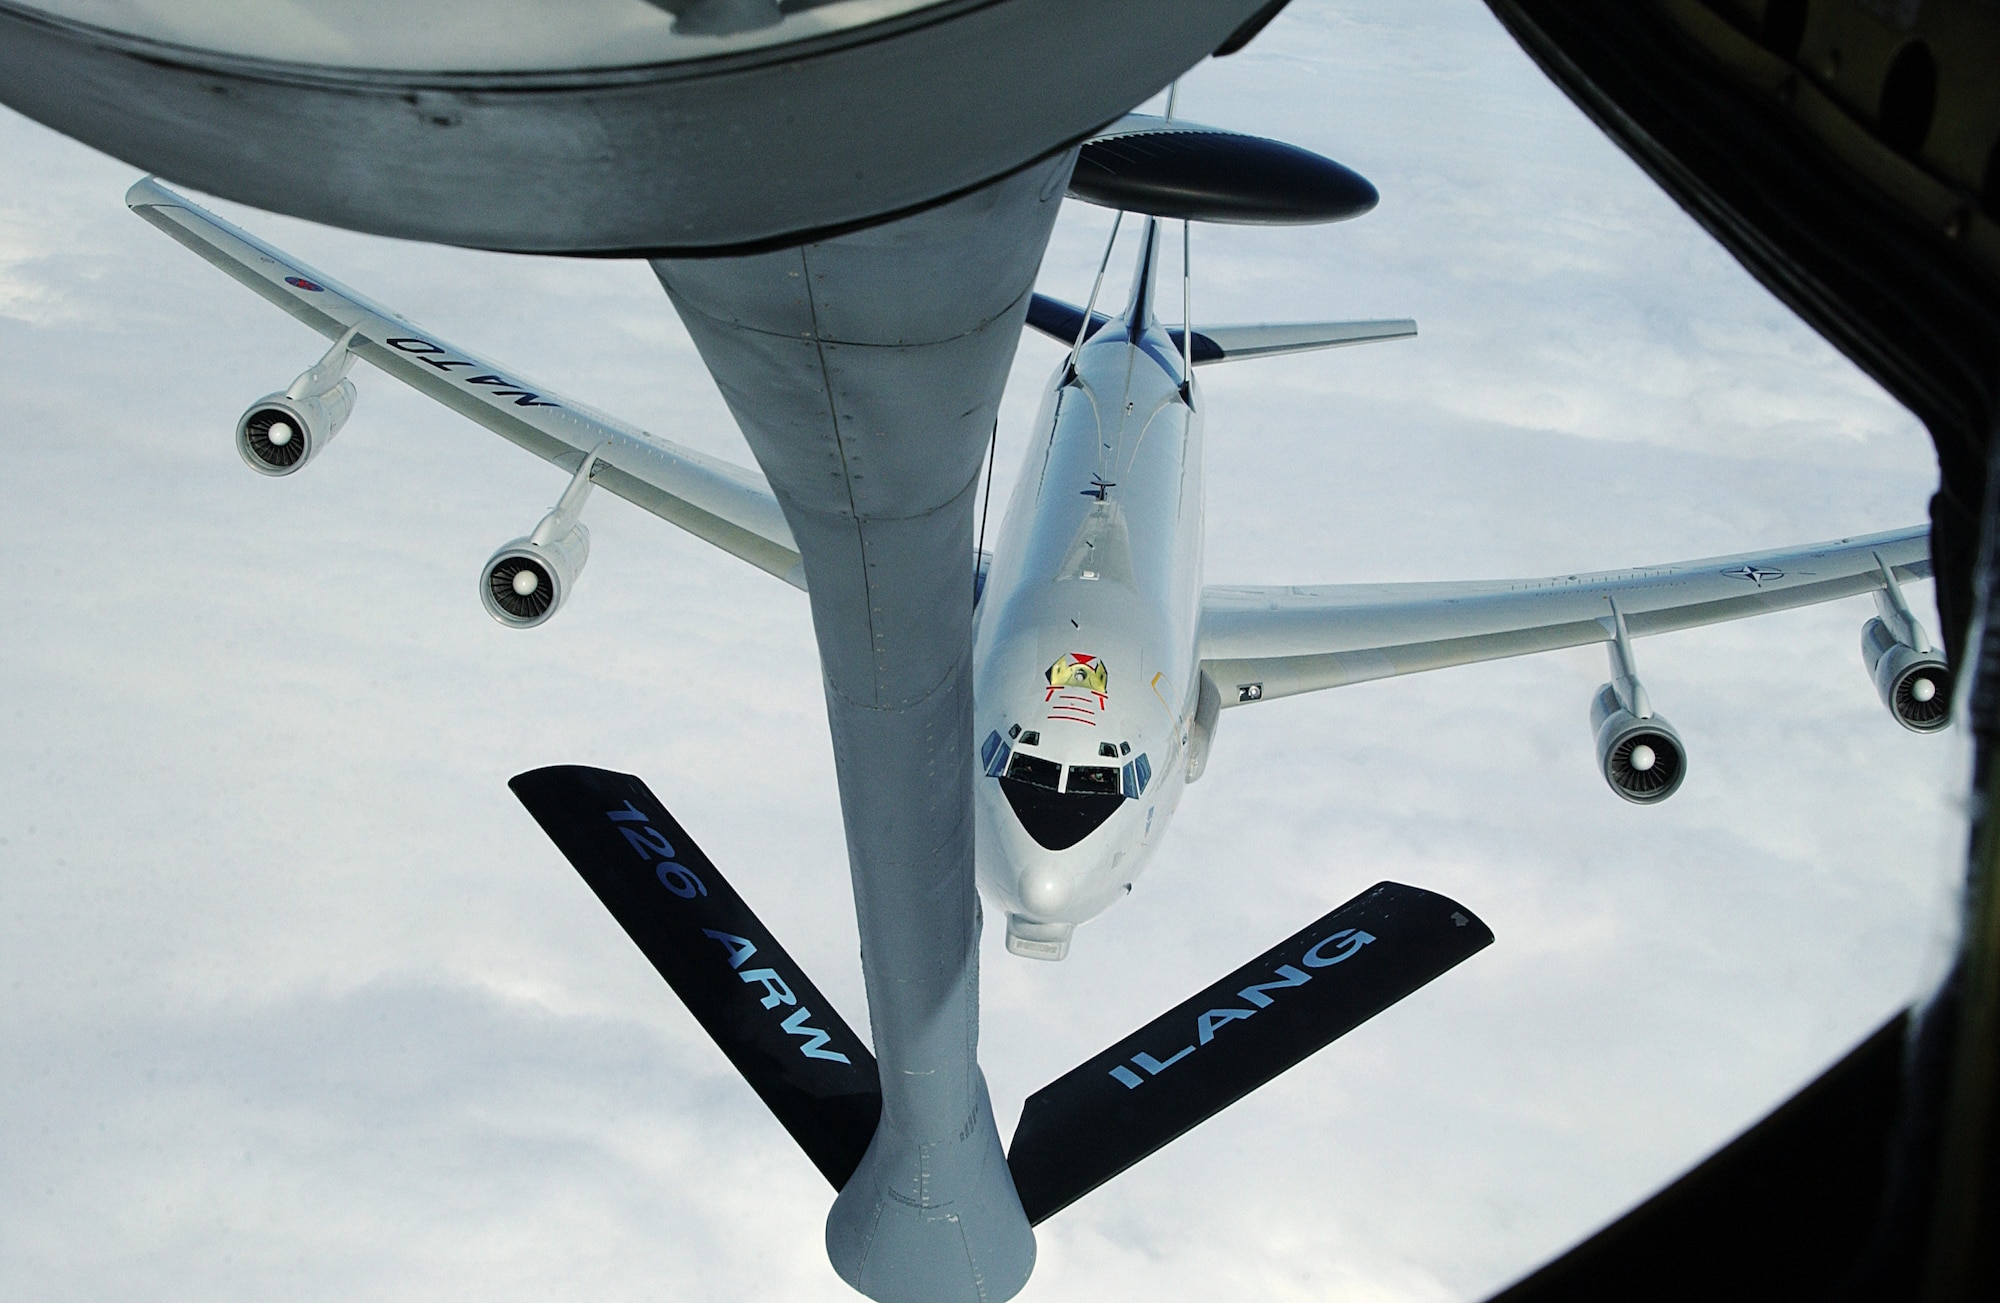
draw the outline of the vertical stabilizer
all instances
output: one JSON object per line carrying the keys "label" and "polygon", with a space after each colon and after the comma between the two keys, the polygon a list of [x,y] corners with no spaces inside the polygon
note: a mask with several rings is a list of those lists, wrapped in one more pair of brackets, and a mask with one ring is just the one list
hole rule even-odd
{"label": "vertical stabilizer", "polygon": [[1136,341],[1141,333],[1154,323],[1153,302],[1158,273],[1159,219],[1149,217],[1144,228],[1140,253],[1133,279],[1130,298],[1124,316],[1129,337]]}

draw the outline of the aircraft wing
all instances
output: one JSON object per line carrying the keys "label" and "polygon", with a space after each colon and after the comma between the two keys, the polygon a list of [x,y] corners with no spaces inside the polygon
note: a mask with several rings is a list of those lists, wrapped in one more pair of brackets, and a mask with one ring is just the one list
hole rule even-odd
{"label": "aircraft wing", "polygon": [[331,340],[357,329],[350,347],[354,355],[532,453],[573,473],[594,449],[598,451],[592,482],[802,590],[805,584],[799,553],[774,495],[761,475],[655,436],[544,388],[452,344],[215,216],[149,177],[130,188],[125,201],[138,214],[249,288]]}
{"label": "aircraft wing", "polygon": [[1520,580],[1286,587],[1212,586],[1204,589],[1200,648],[1204,670],[1218,686],[1225,708],[1368,680],[1613,640],[1614,605],[1633,637],[1667,632],[1883,590],[1885,566],[1899,582],[1930,577],[1929,530],[1922,527],[1787,549],[1612,572]]}

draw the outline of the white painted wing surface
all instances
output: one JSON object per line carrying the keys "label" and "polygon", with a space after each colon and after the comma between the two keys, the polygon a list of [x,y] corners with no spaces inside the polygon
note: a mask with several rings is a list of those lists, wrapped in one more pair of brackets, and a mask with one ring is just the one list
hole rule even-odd
{"label": "white painted wing surface", "polygon": [[1883,590],[1882,567],[1890,567],[1899,583],[1931,576],[1927,528],[1921,527],[1769,552],[1705,559],[1631,570],[1520,580],[1286,587],[1214,586],[1204,589],[1200,643],[1203,664],[1228,707],[1363,681],[1612,640],[1613,601],[1633,636],[1663,633]]}
{"label": "white painted wing surface", "polygon": [[659,438],[540,386],[448,342],[217,217],[148,177],[131,187],[125,200],[136,213],[303,323],[334,341],[354,328],[353,355],[572,474],[591,450],[599,450],[592,482],[802,590],[806,586],[796,545],[768,484],[756,473]]}
{"label": "white painted wing surface", "polygon": [[1194,361],[1199,364],[1264,357],[1411,337],[1418,333],[1415,320],[1408,318],[1314,323],[1201,326],[1197,331],[1197,341],[1205,339],[1220,352],[1206,356],[1197,351]]}

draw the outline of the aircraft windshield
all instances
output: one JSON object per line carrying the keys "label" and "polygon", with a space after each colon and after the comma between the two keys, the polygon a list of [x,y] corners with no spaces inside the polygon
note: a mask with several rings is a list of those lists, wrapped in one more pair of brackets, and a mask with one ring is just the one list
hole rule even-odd
{"label": "aircraft windshield", "polygon": [[1067,790],[1059,791],[1064,767],[1055,761],[1016,753],[999,781],[1008,802],[1025,831],[1044,849],[1060,851],[1076,845],[1103,823],[1123,804],[1119,769],[1111,767],[1069,766]]}
{"label": "aircraft windshield", "polygon": [[1070,766],[1067,790],[1074,793],[1120,794],[1120,773],[1117,767],[1078,766]]}
{"label": "aircraft windshield", "polygon": [[1053,791],[1058,789],[1062,767],[1058,762],[1016,752],[1004,776],[1009,780]]}

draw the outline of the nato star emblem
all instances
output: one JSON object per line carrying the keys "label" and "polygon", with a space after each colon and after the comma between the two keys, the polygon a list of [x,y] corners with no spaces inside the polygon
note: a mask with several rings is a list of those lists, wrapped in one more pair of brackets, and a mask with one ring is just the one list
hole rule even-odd
{"label": "nato star emblem", "polygon": [[1762,582],[1784,578],[1784,572],[1778,569],[1747,564],[1721,571],[1724,576],[1743,579],[1761,587]]}

